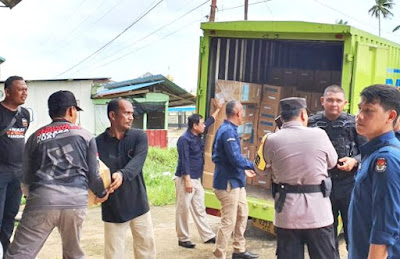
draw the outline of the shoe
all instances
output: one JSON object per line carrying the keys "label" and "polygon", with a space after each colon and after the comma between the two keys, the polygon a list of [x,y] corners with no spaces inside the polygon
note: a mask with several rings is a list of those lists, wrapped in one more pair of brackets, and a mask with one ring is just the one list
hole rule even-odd
{"label": "shoe", "polygon": [[214,237],[204,242],[206,244],[211,244],[211,243],[215,244],[216,242],[216,238]]}
{"label": "shoe", "polygon": [[240,253],[233,253],[232,255],[232,259],[244,259],[259,258],[259,256],[260,255],[251,253],[247,251],[246,252]]}
{"label": "shoe", "polygon": [[185,248],[195,248],[196,245],[190,241],[178,241],[179,246],[181,246]]}

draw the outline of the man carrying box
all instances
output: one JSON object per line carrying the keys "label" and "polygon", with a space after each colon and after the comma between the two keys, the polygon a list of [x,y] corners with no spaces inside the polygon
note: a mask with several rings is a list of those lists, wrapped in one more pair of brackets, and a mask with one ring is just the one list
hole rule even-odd
{"label": "man carrying box", "polygon": [[204,201],[204,190],[200,180],[203,174],[204,162],[204,142],[202,135],[214,122],[222,106],[219,101],[215,100],[214,104],[216,108],[215,112],[204,122],[203,118],[197,114],[191,115],[188,119],[188,129],[179,139],[177,144],[178,156],[178,163],[175,175],[176,197],[176,230],[178,238],[178,245],[187,248],[194,248],[195,244],[190,241],[188,221],[190,211],[201,238],[204,243],[215,243],[215,234],[207,222]]}
{"label": "man carrying box", "polygon": [[107,107],[107,111],[111,126],[96,138],[100,158],[106,165],[110,169],[112,181],[110,189],[114,191],[106,202],[102,204],[102,218],[104,222],[105,242],[105,259],[117,259],[124,258],[125,250],[125,238],[127,230],[130,229],[133,237],[134,245],[134,258],[139,259],[143,258],[150,259],[156,258],[156,251],[153,226],[143,173],[143,167],[147,156],[148,146],[148,141],[147,134],[143,130],[131,128],[134,118],[134,110],[132,104],[127,100],[121,98],[117,98],[110,101]]}
{"label": "man carrying box", "polygon": [[73,94],[68,91],[59,91],[52,94],[48,100],[49,114],[53,121],[48,125],[41,128],[31,135],[26,144],[23,162],[23,173],[22,178],[23,192],[28,197],[21,221],[18,226],[14,239],[6,253],[5,258],[35,258],[49,235],[56,226],[58,229],[62,240],[63,258],[84,258],[84,254],[79,244],[82,226],[86,213],[86,208],[88,200],[88,187],[97,195],[99,203],[108,199],[108,193],[103,186],[103,182],[98,173],[96,155],[97,151],[95,139],[90,133],[75,124],[78,114],[81,109],[78,105]]}

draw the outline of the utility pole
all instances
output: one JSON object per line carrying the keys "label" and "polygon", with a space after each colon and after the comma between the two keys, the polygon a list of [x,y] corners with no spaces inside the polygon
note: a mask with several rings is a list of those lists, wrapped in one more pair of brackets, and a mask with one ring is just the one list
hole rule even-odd
{"label": "utility pole", "polygon": [[244,2],[244,20],[248,20],[248,0],[244,0],[245,4]]}
{"label": "utility pole", "polygon": [[214,22],[215,20],[215,14],[217,5],[215,4],[217,4],[217,0],[212,0],[211,7],[210,15],[209,20],[210,22]]}

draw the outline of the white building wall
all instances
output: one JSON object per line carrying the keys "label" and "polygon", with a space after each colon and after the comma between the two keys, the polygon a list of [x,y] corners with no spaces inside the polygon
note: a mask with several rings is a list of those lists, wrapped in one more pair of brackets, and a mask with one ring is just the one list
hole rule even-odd
{"label": "white building wall", "polygon": [[[55,92],[61,90],[67,90],[72,92],[77,100],[78,104],[83,110],[79,114],[77,124],[78,124],[93,134],[95,131],[95,118],[94,105],[91,98],[91,88],[93,84],[93,80],[84,80],[74,81],[32,81],[27,83],[28,87],[28,97],[23,107],[27,108],[31,114],[31,123],[26,136],[28,137],[37,129],[51,122],[48,112],[47,101],[50,95]],[[4,90],[4,84],[0,84],[1,89]]]}

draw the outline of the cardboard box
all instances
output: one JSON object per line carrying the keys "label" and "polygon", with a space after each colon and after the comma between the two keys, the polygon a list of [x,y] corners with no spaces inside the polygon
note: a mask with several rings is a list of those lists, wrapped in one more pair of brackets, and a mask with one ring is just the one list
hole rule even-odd
{"label": "cardboard box", "polygon": [[207,134],[205,138],[205,152],[210,153],[212,153],[213,144],[215,137],[215,135],[211,134]]}
{"label": "cardboard box", "polygon": [[331,74],[332,72],[332,77],[331,81],[333,85],[337,85],[341,86],[342,82],[342,75],[341,71],[332,71]]}
{"label": "cardboard box", "polygon": [[260,105],[259,113],[259,117],[261,117],[261,114],[266,114],[275,115],[275,118],[279,113],[279,102],[261,102]]}
{"label": "cardboard box", "polygon": [[271,187],[272,180],[271,179],[271,174],[270,172],[265,175],[262,175],[258,174],[254,177],[253,181],[253,185],[261,186],[262,187],[266,189],[270,189]]}
{"label": "cardboard box", "polygon": [[261,137],[268,133],[272,133],[275,131],[276,125],[274,120],[270,119],[266,119],[260,118],[258,125],[258,137]]}
{"label": "cardboard box", "polygon": [[265,84],[263,87],[261,103],[266,104],[278,103],[279,105],[279,101],[284,98],[291,97],[295,96],[296,88],[294,87],[283,87],[274,85],[270,85]]}
{"label": "cardboard box", "polygon": [[246,122],[241,125],[238,126],[237,131],[240,138],[249,139],[252,137],[253,133],[253,122]]}
{"label": "cardboard box", "polygon": [[327,87],[331,85],[332,85],[332,75],[331,71],[326,71],[316,70],[315,73],[315,78],[313,92],[320,92],[322,93],[325,89]]}
{"label": "cardboard box", "polygon": [[261,90],[262,86],[259,84],[235,81],[225,80],[218,80],[217,82],[215,94],[215,98],[219,99],[223,99],[227,102],[233,100],[237,100],[243,103],[259,103],[261,96]]}
{"label": "cardboard box", "polygon": [[207,189],[213,189],[213,180],[214,174],[213,172],[203,171],[202,183],[204,188]]}
{"label": "cardboard box", "polygon": [[[103,181],[104,187],[107,188],[110,186],[111,182],[111,174],[109,168],[98,158],[99,166],[98,171],[99,169],[99,174]],[[88,192],[88,207],[92,207],[97,204],[95,204],[96,195],[90,190]]]}
{"label": "cardboard box", "polygon": [[255,120],[257,116],[258,111],[257,104],[243,104],[243,114],[244,120],[245,122],[249,122],[253,123]]}
{"label": "cardboard box", "polygon": [[298,90],[307,91],[312,90],[312,89],[314,85],[314,71],[312,70],[298,70],[297,73],[297,86]]}
{"label": "cardboard box", "polygon": [[212,153],[206,152],[204,154],[204,170],[210,172],[214,172],[215,170],[215,165],[212,161]]}
{"label": "cardboard box", "polygon": [[251,177],[251,178],[246,176],[246,184],[249,185],[253,185],[253,178],[255,177]]}
{"label": "cardboard box", "polygon": [[296,86],[297,84],[297,70],[295,69],[284,69],[283,74],[283,85],[286,86]]}
{"label": "cardboard box", "polygon": [[268,80],[267,80],[269,84],[273,85],[282,86],[283,84],[283,73],[284,69],[280,68],[270,68],[268,74]]}

